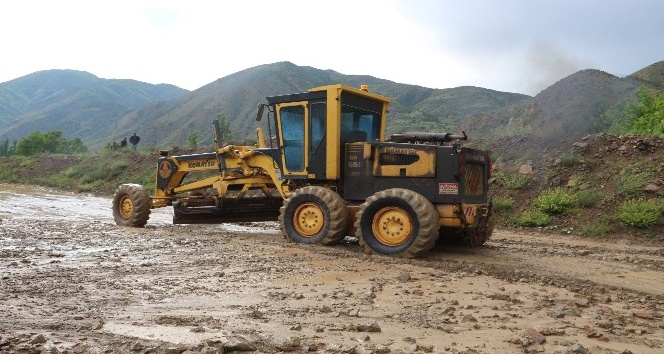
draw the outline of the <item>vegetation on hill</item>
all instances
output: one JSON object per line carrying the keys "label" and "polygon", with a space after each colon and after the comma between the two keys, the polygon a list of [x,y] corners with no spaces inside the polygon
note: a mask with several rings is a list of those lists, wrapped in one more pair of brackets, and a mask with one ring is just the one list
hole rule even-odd
{"label": "vegetation on hill", "polygon": [[657,89],[662,90],[664,89],[664,61],[660,61],[637,71],[629,76]]}
{"label": "vegetation on hill", "polygon": [[[541,143],[534,136],[502,140],[494,145],[495,169],[490,189],[500,227],[526,227],[549,231],[596,237],[612,237],[616,235],[634,235],[664,240],[664,139],[652,136],[622,135],[592,135],[578,141],[568,141],[554,149],[541,149]],[[47,154],[26,157],[18,156],[0,158],[0,181],[11,183],[36,184],[83,192],[89,192],[110,196],[121,183],[140,183],[154,193],[157,155],[148,149],[104,150],[75,155]],[[191,154],[197,150],[174,151],[175,154]],[[522,165],[529,165],[531,169],[521,169]],[[201,150],[210,151],[210,146]]]}
{"label": "vegetation on hill", "polygon": [[[485,138],[505,136],[517,136],[521,134],[532,134],[549,142],[556,142],[565,137],[576,138],[589,134],[606,131],[606,126],[602,117],[607,111],[616,110],[617,103],[624,102],[623,106],[633,101],[638,90],[644,83],[632,77],[620,78],[598,70],[582,70],[559,81],[541,92],[530,100],[521,101],[504,108],[471,116],[461,124],[462,130],[477,131]],[[622,117],[622,111],[617,116]]]}
{"label": "vegetation on hill", "polygon": [[188,91],[171,85],[153,85],[132,80],[102,79],[86,72],[70,70],[48,70],[38,72],[0,84],[0,139],[16,140],[24,137],[35,131],[61,131],[64,137],[81,137],[86,143],[96,138],[103,139],[110,134],[111,125],[128,112],[155,102],[166,101],[182,95]]}
{"label": "vegetation on hill", "polygon": [[644,89],[639,91],[638,95],[639,101],[635,106],[634,113],[627,117],[629,130],[630,133],[641,134],[655,134],[660,136],[664,136],[664,91],[658,92],[654,98],[648,90]]}
{"label": "vegetation on hill", "polygon": [[[525,95],[501,92],[475,87],[463,87],[440,90],[398,83],[369,76],[340,74],[334,71],[300,66],[287,62],[280,62],[250,68],[219,79],[192,92],[177,91],[171,99],[141,95],[147,90],[129,87],[130,82],[119,80],[105,81],[87,73],[67,71],[39,72],[45,82],[45,92],[52,93],[43,105],[36,104],[46,97],[35,93],[36,78],[29,76],[0,85],[0,107],[6,107],[6,116],[11,117],[11,122],[0,121],[0,137],[20,138],[36,130],[61,130],[65,136],[79,136],[94,150],[136,131],[142,138],[142,144],[155,147],[168,148],[185,144],[187,137],[197,135],[200,144],[210,143],[213,139],[211,121],[220,113],[226,115],[234,136],[239,139],[255,139],[255,125],[256,103],[265,102],[265,97],[305,91],[314,87],[340,83],[355,87],[368,83],[370,91],[389,96],[392,100],[387,134],[409,130],[450,131],[468,115],[495,109],[530,97]],[[33,102],[35,106],[29,106],[14,99],[3,100],[2,96],[13,96],[18,91],[30,93],[23,95],[25,102]],[[58,80],[50,80],[51,76],[64,76],[62,90],[56,92]]]}
{"label": "vegetation on hill", "polygon": [[[664,229],[664,70],[664,62],[655,63],[623,79],[597,70],[583,70],[561,80],[534,97],[471,87],[437,90],[402,84],[368,76],[348,75],[282,62],[248,69],[220,79],[189,93],[171,87],[158,94],[160,88],[127,80],[103,80],[87,73],[68,71],[41,72],[0,85],[0,133],[32,128],[21,140],[0,138],[0,156],[18,152],[24,155],[0,158],[0,182],[30,183],[109,195],[121,183],[134,182],[153,188],[155,169],[153,149],[180,146],[211,148],[213,137],[211,120],[220,119],[226,137],[254,138],[256,104],[268,96],[301,92],[313,87],[336,83],[357,87],[367,83],[371,91],[393,98],[388,119],[388,134],[407,131],[467,131],[470,137],[469,145],[493,151],[496,170],[491,187],[497,213],[503,226],[530,227],[594,236],[631,233],[660,238]],[[84,152],[86,142],[97,149],[132,132],[140,132],[142,152],[127,149]],[[66,140],[71,132],[79,132],[82,139]],[[173,95],[173,99],[162,100],[163,96]],[[62,130],[49,128],[64,126]]]}
{"label": "vegetation on hill", "polygon": [[503,226],[522,227],[537,227],[545,229],[592,236],[605,236],[628,233],[664,238],[664,144],[664,140],[658,136],[626,135],[617,136],[604,134],[587,136],[578,140],[565,140],[555,147],[542,148],[542,141],[533,136],[523,136],[518,139],[505,139],[494,143],[493,148],[496,168],[491,189],[499,219]]}
{"label": "vegetation on hill", "polygon": [[75,154],[87,152],[87,148],[80,138],[76,138],[69,140],[62,137],[62,132],[58,131],[53,131],[45,133],[34,132],[28,136],[10,145],[8,138],[0,144],[0,156],[9,156],[13,155],[32,156],[39,154],[50,153],[71,154]]}

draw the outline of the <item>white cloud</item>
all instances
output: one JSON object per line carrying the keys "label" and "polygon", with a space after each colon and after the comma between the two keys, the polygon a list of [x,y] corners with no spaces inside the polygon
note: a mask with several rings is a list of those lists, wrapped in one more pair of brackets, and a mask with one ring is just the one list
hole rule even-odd
{"label": "white cloud", "polygon": [[[664,58],[664,48],[652,42],[664,29],[656,16],[663,3],[652,0],[633,0],[647,10],[638,12],[639,7],[594,1],[582,3],[567,1],[513,1],[508,3],[484,0],[446,1],[367,0],[363,1],[340,0],[333,2],[295,0],[287,1],[215,1],[135,0],[99,1],[65,0],[25,0],[0,3],[0,30],[3,34],[0,76],[2,82],[40,70],[59,68],[83,70],[105,78],[128,78],[154,83],[170,83],[192,90],[227,75],[257,65],[282,61],[350,74],[365,74],[399,82],[439,88],[469,85],[533,94],[572,70],[592,65],[604,70],[619,70],[626,74]],[[533,60],[532,49],[547,42],[550,59]],[[631,48],[631,56],[619,52],[621,47]],[[620,23],[620,28],[612,30],[612,23]]]}

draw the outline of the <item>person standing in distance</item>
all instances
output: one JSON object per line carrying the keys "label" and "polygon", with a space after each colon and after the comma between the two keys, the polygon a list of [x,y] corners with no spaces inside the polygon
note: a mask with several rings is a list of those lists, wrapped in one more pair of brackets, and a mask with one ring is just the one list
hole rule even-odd
{"label": "person standing in distance", "polygon": [[132,145],[133,150],[136,150],[136,147],[140,140],[140,137],[135,133],[130,137],[129,141]]}

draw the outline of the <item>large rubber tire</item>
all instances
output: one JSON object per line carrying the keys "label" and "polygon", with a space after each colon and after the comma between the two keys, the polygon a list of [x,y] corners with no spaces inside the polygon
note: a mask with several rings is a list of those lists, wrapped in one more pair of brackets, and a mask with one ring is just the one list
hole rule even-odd
{"label": "large rubber tire", "polygon": [[113,201],[113,214],[116,224],[121,226],[138,227],[144,227],[148,221],[151,210],[151,200],[149,195],[143,186],[136,184],[122,184],[117,189]]}
{"label": "large rubber tire", "polygon": [[439,217],[432,203],[419,193],[405,189],[395,188],[378,192],[371,196],[361,205],[356,217],[355,225],[357,238],[364,252],[371,254],[379,254],[390,255],[407,258],[413,258],[422,256],[434,246],[438,237],[439,223]]}
{"label": "large rubber tire", "polygon": [[344,201],[335,191],[319,186],[306,186],[295,191],[285,200],[280,210],[279,220],[282,233],[285,237],[293,242],[311,244],[320,243],[326,245],[332,245],[337,244],[345,237],[348,230],[348,215]]}

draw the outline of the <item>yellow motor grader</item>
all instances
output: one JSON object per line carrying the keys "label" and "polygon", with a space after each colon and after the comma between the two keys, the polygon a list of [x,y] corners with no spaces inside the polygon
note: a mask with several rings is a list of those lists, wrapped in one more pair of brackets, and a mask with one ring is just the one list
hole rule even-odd
{"label": "yellow motor grader", "polygon": [[219,126],[215,120],[216,152],[174,156],[162,150],[157,162],[155,194],[151,197],[141,185],[125,184],[119,186],[113,200],[113,212],[116,223],[123,226],[143,227],[147,222],[152,208],[173,206],[173,223],[182,224],[279,220],[282,235],[293,242],[332,245],[339,243],[347,236],[355,236],[366,253],[408,257],[420,257],[433,247],[439,238],[455,238],[473,246],[482,245],[490,238],[494,227],[491,200],[488,194],[488,181],[491,171],[489,152],[464,147],[459,143],[468,136],[445,133],[405,133],[384,137],[389,98],[369,92],[365,86],[359,89],[341,85],[330,85],[310,89],[303,93],[267,97],[267,103],[259,104],[257,120],[262,120],[266,107],[270,138],[266,141],[263,128],[257,128],[258,143],[254,146],[222,145]]}

